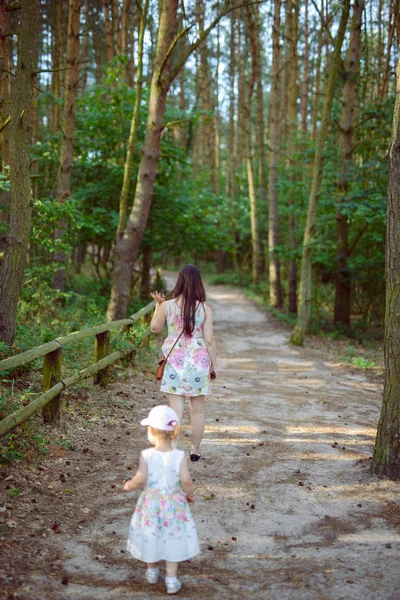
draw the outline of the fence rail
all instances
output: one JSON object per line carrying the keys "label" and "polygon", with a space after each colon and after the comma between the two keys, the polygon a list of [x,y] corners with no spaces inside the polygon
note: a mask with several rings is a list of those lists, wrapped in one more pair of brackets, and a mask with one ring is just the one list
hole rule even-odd
{"label": "fence rail", "polygon": [[[31,362],[35,359],[44,356],[43,371],[42,393],[27,405],[4,418],[0,423],[0,438],[25,421],[42,408],[45,422],[55,423],[59,420],[61,409],[61,392],[82,380],[93,375],[95,383],[105,387],[108,383],[108,367],[120,359],[136,351],[137,344],[133,344],[122,350],[110,353],[110,331],[122,328],[128,329],[136,322],[147,317],[155,305],[154,300],[129,318],[106,323],[63,336],[27,351],[0,361],[0,373]],[[95,335],[94,352],[94,364],[64,379],[62,377],[62,350],[64,346],[87,338]],[[147,339],[151,329],[147,327],[141,340]]]}

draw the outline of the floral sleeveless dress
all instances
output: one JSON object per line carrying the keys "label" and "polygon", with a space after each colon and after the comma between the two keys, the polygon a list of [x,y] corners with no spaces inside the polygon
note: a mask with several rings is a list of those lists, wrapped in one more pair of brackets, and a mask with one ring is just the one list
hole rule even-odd
{"label": "floral sleeveless dress", "polygon": [[163,560],[178,562],[186,560],[199,554],[199,544],[195,524],[189,508],[187,499],[182,489],[179,474],[184,452],[177,449],[167,452],[162,452],[150,448],[143,451],[142,455],[147,465],[148,476],[145,488],[141,493],[134,513],[131,520],[127,545],[127,551],[131,553],[133,557],[148,563],[153,563]]}
{"label": "floral sleeveless dress", "polygon": [[[211,391],[210,380],[210,359],[203,336],[203,328],[206,312],[205,306],[202,302],[196,311],[195,320],[195,327],[192,336],[182,335],[170,355],[166,364],[160,390],[167,393],[186,396],[210,395]],[[169,352],[183,328],[183,319],[179,308],[174,300],[167,301],[168,309],[167,323],[168,329],[168,335],[162,347],[163,356],[167,356]]]}

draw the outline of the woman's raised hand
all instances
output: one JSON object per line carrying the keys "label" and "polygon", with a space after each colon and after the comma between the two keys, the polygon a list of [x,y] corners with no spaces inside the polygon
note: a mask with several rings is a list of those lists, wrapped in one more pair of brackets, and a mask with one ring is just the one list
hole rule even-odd
{"label": "woman's raised hand", "polygon": [[150,294],[151,296],[159,305],[163,303],[166,299],[165,294],[162,294],[162,295],[156,290]]}

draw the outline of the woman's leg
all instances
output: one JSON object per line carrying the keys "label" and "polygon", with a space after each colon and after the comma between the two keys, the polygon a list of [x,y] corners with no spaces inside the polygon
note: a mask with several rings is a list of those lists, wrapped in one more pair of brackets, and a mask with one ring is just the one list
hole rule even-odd
{"label": "woman's leg", "polygon": [[169,403],[171,407],[177,414],[179,421],[180,425],[181,424],[184,411],[184,401],[185,397],[183,396],[172,394],[168,394],[168,397]]}
{"label": "woman's leg", "polygon": [[192,453],[198,454],[201,442],[203,438],[204,429],[205,423],[204,400],[204,395],[194,397],[190,397],[191,424],[192,428]]}

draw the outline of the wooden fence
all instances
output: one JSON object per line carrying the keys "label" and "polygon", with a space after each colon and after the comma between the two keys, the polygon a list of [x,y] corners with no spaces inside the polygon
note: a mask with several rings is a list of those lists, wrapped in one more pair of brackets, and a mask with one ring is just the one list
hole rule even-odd
{"label": "wooden fence", "polygon": [[[105,387],[108,383],[108,367],[120,359],[136,351],[137,345],[133,344],[122,350],[110,353],[110,331],[122,328],[128,329],[136,322],[147,317],[154,307],[156,302],[152,301],[129,318],[110,322],[72,333],[6,359],[0,361],[0,373],[28,363],[39,357],[44,356],[42,394],[20,409],[0,421],[0,438],[25,421],[42,408],[45,422],[56,423],[60,417],[61,403],[61,392],[82,380],[93,375],[95,383]],[[95,336],[94,349],[94,364],[80,371],[69,377],[62,379],[62,352],[63,346],[85,339],[91,336]],[[142,340],[148,337],[151,328],[147,327],[144,333]]]}

